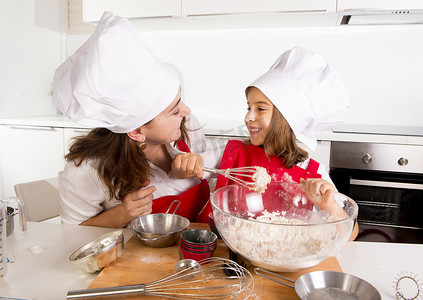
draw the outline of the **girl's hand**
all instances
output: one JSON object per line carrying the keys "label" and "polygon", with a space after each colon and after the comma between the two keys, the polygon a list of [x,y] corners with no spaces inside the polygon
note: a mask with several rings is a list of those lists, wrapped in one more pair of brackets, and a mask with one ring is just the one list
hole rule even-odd
{"label": "girl's hand", "polygon": [[148,186],[151,182],[148,180],[142,184],[141,188],[137,190],[126,195],[123,200],[121,204],[122,208],[121,212],[124,218],[134,219],[142,215],[150,214],[152,211],[153,192],[157,189],[153,186]]}
{"label": "girl's hand", "polygon": [[307,197],[311,201],[320,208],[332,214],[340,208],[334,197],[335,193],[335,188],[332,184],[327,181],[323,179],[317,178],[311,178],[306,180],[302,179],[300,180],[300,184],[302,189]]}
{"label": "girl's hand", "polygon": [[[335,187],[330,183],[325,180],[321,179],[306,179],[308,180],[301,179],[300,184],[302,189],[308,198],[315,204],[322,209],[328,212],[335,220],[339,220],[343,219],[348,218],[348,215],[335,199]],[[358,231],[358,225],[355,221],[354,227],[350,236],[349,241],[353,240],[357,237]]]}
{"label": "girl's hand", "polygon": [[174,176],[181,179],[194,177],[198,177],[200,180],[204,175],[203,169],[204,167],[204,159],[201,155],[194,153],[184,153],[176,156],[172,162],[171,166],[171,170]]}

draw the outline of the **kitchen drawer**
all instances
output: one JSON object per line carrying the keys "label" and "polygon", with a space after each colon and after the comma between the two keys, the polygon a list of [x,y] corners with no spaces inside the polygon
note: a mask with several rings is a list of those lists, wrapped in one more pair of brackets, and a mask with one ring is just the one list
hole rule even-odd
{"label": "kitchen drawer", "polygon": [[63,169],[64,165],[63,128],[30,126],[0,125],[0,132],[1,140],[0,153],[1,169],[3,178],[2,185],[3,186],[2,197],[15,196],[14,184],[54,177],[56,177],[58,172]]}

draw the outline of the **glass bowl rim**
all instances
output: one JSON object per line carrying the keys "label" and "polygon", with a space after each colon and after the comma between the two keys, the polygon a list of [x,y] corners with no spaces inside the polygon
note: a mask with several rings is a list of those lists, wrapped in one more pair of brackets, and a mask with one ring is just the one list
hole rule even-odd
{"label": "glass bowl rim", "polygon": [[[334,221],[321,222],[317,223],[307,224],[284,224],[286,223],[281,224],[265,222],[260,221],[241,217],[233,215],[219,208],[214,202],[214,196],[220,191],[231,188],[237,187],[251,191],[253,193],[259,193],[250,190],[247,188],[237,184],[232,184],[220,188],[216,190],[212,193],[210,197],[210,201],[212,208],[228,216],[245,221],[254,223],[265,224],[272,226],[280,226],[299,227],[303,227],[326,226],[330,226],[345,223],[351,220],[356,220],[358,213],[358,205],[354,200],[347,196],[343,194],[336,192],[337,194],[341,195],[347,199],[353,206],[354,211],[353,211],[352,215],[342,219]],[[294,182],[282,182],[285,183],[296,183]],[[313,207],[317,207],[315,204]]]}

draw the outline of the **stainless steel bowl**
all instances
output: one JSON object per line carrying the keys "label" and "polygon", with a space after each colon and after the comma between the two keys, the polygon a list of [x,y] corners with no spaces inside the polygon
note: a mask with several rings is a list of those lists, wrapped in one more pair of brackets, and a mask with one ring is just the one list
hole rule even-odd
{"label": "stainless steel bowl", "polygon": [[353,200],[342,194],[336,194],[343,202],[343,207],[346,217],[342,219],[333,221],[327,213],[317,208],[313,207],[313,203],[305,196],[298,184],[283,182],[271,182],[263,195],[240,186],[234,185],[221,188],[214,192],[211,198],[214,220],[221,237],[230,249],[255,265],[271,271],[282,272],[292,272],[311,267],[317,265],[328,257],[336,255],[346,244],[352,232],[358,212],[357,204]]}
{"label": "stainless steel bowl", "polygon": [[122,230],[117,230],[101,236],[86,244],[74,252],[68,259],[82,271],[88,273],[93,273],[101,270],[117,260],[122,255],[124,248],[124,235]]}
{"label": "stainless steel bowl", "polygon": [[344,299],[377,300],[381,300],[381,296],[377,289],[365,280],[347,273],[331,271],[315,271],[304,274],[295,281],[272,272],[255,267],[254,272],[258,275],[286,286],[294,288],[298,296],[302,299]]}
{"label": "stainless steel bowl", "polygon": [[130,227],[138,239],[146,246],[158,248],[171,246],[175,244],[179,239],[181,232],[187,228],[191,224],[187,218],[175,214],[161,213],[157,214],[152,214],[141,216],[135,219],[130,223]]}
{"label": "stainless steel bowl", "polygon": [[376,288],[366,281],[353,275],[340,272],[328,271],[315,271],[302,275],[295,283],[295,290],[298,296],[302,299],[350,299],[373,300],[380,300],[381,296]]}

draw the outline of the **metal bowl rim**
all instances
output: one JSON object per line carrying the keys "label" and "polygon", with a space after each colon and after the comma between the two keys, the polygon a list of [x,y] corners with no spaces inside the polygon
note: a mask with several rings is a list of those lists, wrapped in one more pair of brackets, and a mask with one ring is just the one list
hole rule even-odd
{"label": "metal bowl rim", "polygon": [[190,241],[188,241],[182,237],[182,232],[181,235],[181,239],[185,240],[183,241],[185,242],[194,245],[212,245],[213,243],[217,243],[218,238],[216,234],[210,230],[204,229],[197,229],[193,228],[193,229],[186,230],[185,232],[200,231],[204,231],[209,233],[206,234],[211,234],[212,238],[213,236],[213,241],[209,243],[198,243]]}
{"label": "metal bowl rim", "polygon": [[[364,284],[374,292],[374,294],[379,296],[379,298],[373,300],[380,300],[381,296],[379,292],[372,284],[365,280],[361,278],[348,273],[341,272],[335,271],[313,271],[304,274],[298,278],[295,282],[294,287],[296,292],[299,297],[303,297],[309,295],[313,291],[317,289],[311,288],[309,284],[303,283],[308,279],[313,278],[313,276],[317,276],[320,280],[322,282],[325,284],[325,288],[334,288],[339,289],[343,291],[350,292],[350,290],[342,287],[343,286],[333,286],[327,285],[328,280],[324,280],[325,278],[324,274],[331,274],[343,279],[346,278],[351,278],[359,284]],[[301,288],[305,288],[308,292],[303,295],[298,294],[298,290]]]}
{"label": "metal bowl rim", "polygon": [[[134,223],[131,222],[130,228],[137,233],[141,235],[146,234],[153,234],[158,236],[168,236],[174,234],[179,233],[183,231],[190,226],[190,221],[186,218],[182,216],[174,214],[161,213],[157,213],[155,214],[150,214],[141,216],[136,219],[139,219],[145,217],[146,220],[147,216],[149,218],[153,218],[160,215],[160,216],[165,215],[166,217],[171,216],[173,217],[171,218],[175,218],[183,220],[183,221],[187,224],[181,227],[183,228],[176,231],[172,231],[165,233],[162,234],[158,233],[143,231],[139,231],[138,228],[133,228],[135,227]],[[146,239],[150,239],[152,238],[147,238],[143,237]]]}
{"label": "metal bowl rim", "polygon": [[[73,262],[77,262],[85,260],[97,255],[108,251],[114,247],[122,243],[123,244],[124,237],[123,232],[123,230],[117,230],[105,234],[87,243],[79,248],[75,251],[69,256],[69,260]],[[106,238],[110,238],[110,237],[114,238],[114,242],[109,245],[108,246],[103,248],[99,251],[80,258],[75,258],[77,257],[79,253],[81,253],[90,247],[91,247],[97,244]]]}

